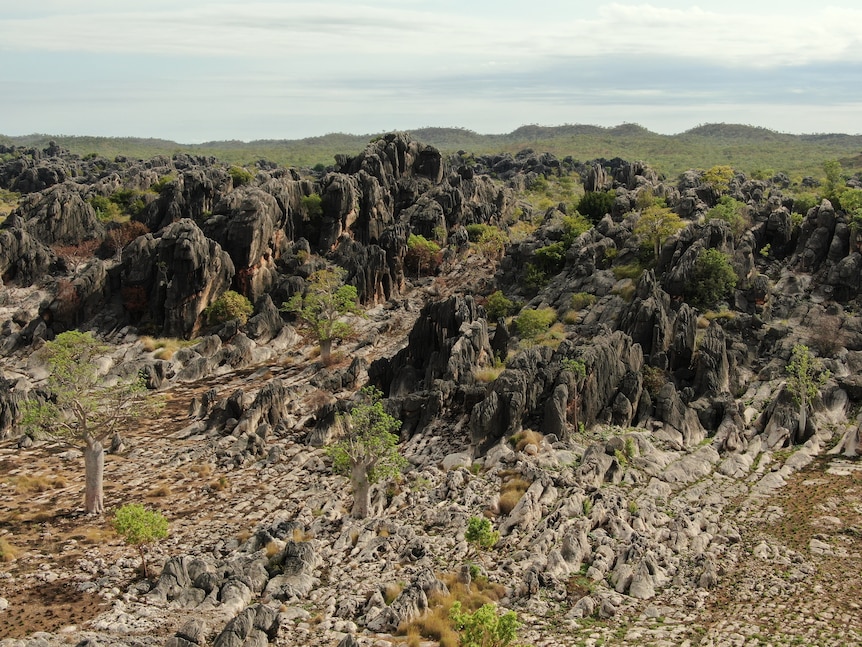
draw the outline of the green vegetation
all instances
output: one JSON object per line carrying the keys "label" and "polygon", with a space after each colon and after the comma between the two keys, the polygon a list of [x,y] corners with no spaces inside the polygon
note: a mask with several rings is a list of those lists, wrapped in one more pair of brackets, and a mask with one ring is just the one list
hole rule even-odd
{"label": "green vegetation", "polygon": [[633,233],[641,238],[652,247],[654,259],[658,262],[663,244],[667,238],[685,227],[685,224],[679,216],[673,212],[662,203],[656,202],[642,212],[634,228]]}
{"label": "green vegetation", "polygon": [[746,230],[750,225],[750,220],[748,214],[748,209],[745,204],[734,199],[729,196],[722,196],[714,207],[709,210],[706,216],[706,221],[717,220],[721,220],[727,223],[730,227],[734,237],[738,239]]}
{"label": "green vegetation", "polygon": [[698,254],[686,296],[687,300],[695,306],[701,308],[706,308],[714,306],[718,301],[727,297],[737,284],[738,278],[726,254],[716,249],[704,249]]}
{"label": "green vegetation", "polygon": [[250,171],[240,166],[231,166],[228,172],[232,180],[234,187],[237,187],[249,184],[252,180],[254,176]]}
{"label": "green vegetation", "polygon": [[591,225],[584,217],[578,215],[574,216],[563,216],[561,223],[563,231],[561,239],[549,245],[536,249],[534,253],[534,266],[547,276],[556,274],[562,270],[565,264],[566,253],[578,236],[590,229]]}
{"label": "green vegetation", "polygon": [[235,319],[239,320],[240,325],[244,325],[253,311],[253,307],[248,298],[232,290],[228,290],[215,301],[206,308],[203,313],[210,324],[218,324]]}
{"label": "green vegetation", "polygon": [[111,195],[110,200],[118,206],[123,213],[132,216],[138,215],[145,209],[146,205],[143,192],[133,189],[120,189]]}
{"label": "green vegetation", "polygon": [[426,239],[423,235],[410,234],[407,243],[408,250],[405,259],[405,266],[415,272],[417,277],[421,277],[423,269],[430,272],[435,272],[441,261],[441,248],[435,241]]}
{"label": "green vegetation", "polygon": [[791,361],[787,364],[786,369],[788,375],[787,386],[799,406],[807,409],[811,401],[815,399],[819,393],[820,389],[831,377],[831,373],[823,368],[819,359],[815,358],[807,346],[802,344],[795,344],[792,351]]}
{"label": "green vegetation", "polygon": [[342,268],[334,267],[316,271],[309,278],[306,293],[294,295],[290,300],[282,304],[281,310],[295,314],[303,325],[312,333],[320,345],[322,361],[326,364],[330,363],[332,342],[343,339],[353,334],[353,326],[341,318],[345,315],[362,312],[357,303],[357,291],[355,286],[344,284],[346,272]]}
{"label": "green vegetation", "polygon": [[88,202],[93,208],[99,220],[104,222],[113,221],[119,218],[121,214],[119,206],[109,198],[101,195],[94,195],[89,198]]}
{"label": "green vegetation", "polygon": [[556,319],[556,313],[552,308],[530,309],[525,307],[519,314],[515,320],[515,327],[520,337],[525,340],[533,340],[547,331]]}
{"label": "green vegetation", "polygon": [[597,192],[586,192],[578,204],[577,210],[581,214],[585,216],[595,223],[602,219],[604,215],[610,212],[617,195],[612,191],[599,191]]}
{"label": "green vegetation", "polygon": [[354,501],[351,514],[354,518],[361,519],[367,517],[370,505],[370,485],[380,480],[396,476],[407,463],[397,449],[398,438],[396,434],[402,423],[384,411],[381,391],[368,386],[360,391],[363,402],[353,407],[345,422],[346,430],[341,439],[327,449],[327,454],[332,458],[334,472],[350,476],[354,494]]}
{"label": "green vegetation", "polygon": [[113,525],[117,533],[122,536],[127,544],[138,548],[141,559],[145,578],[149,578],[149,574],[144,547],[168,536],[168,521],[160,512],[146,510],[142,505],[132,503],[123,506],[117,510],[114,516]]}
{"label": "green vegetation", "polygon": [[497,227],[485,224],[469,224],[466,228],[470,242],[474,244],[484,256],[492,260],[498,260],[502,258],[509,240],[505,232]]}
{"label": "green vegetation", "polygon": [[119,430],[126,427],[142,416],[155,413],[160,405],[160,400],[149,398],[143,378],[106,383],[99,372],[97,360],[108,352],[108,348],[88,333],[69,331],[60,334],[52,341],[46,343],[38,354],[50,369],[46,387],[53,397],[46,400],[35,398],[22,403],[22,427],[30,434],[61,441],[83,449],[85,465],[85,508],[87,513],[100,514],[104,511],[103,492],[104,457],[103,442]]}
{"label": "green vegetation", "polygon": [[493,530],[490,522],[487,518],[474,516],[469,519],[467,528],[465,532],[465,540],[481,549],[491,549],[499,540],[500,536],[499,532]]}
{"label": "green vegetation", "polygon": [[578,311],[591,306],[596,302],[596,296],[585,292],[580,292],[572,295],[571,300],[571,306],[573,310]]}
{"label": "green vegetation", "polygon": [[460,647],[506,647],[515,639],[517,630],[520,625],[514,612],[508,611],[500,615],[495,605],[489,604],[484,605],[472,613],[464,612],[460,601],[455,601],[450,610],[450,616],[455,627],[460,633]]}
{"label": "green vegetation", "polygon": [[488,297],[486,307],[488,318],[492,323],[511,314],[516,306],[514,302],[505,296],[502,291],[497,290]]}
{"label": "green vegetation", "polygon": [[734,175],[734,171],[730,166],[724,165],[715,165],[704,171],[702,179],[708,185],[719,195],[723,194],[729,190],[730,181]]}

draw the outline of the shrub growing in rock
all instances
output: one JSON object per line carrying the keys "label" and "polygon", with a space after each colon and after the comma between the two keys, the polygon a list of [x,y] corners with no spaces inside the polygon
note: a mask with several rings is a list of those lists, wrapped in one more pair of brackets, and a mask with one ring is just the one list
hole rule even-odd
{"label": "shrub growing in rock", "polygon": [[509,315],[515,307],[515,303],[504,295],[502,291],[498,290],[488,297],[486,306],[488,318],[490,321],[494,322]]}
{"label": "shrub growing in rock", "polygon": [[253,311],[253,307],[248,298],[232,290],[229,290],[204,310],[204,312],[210,324],[217,324],[236,319],[239,320],[241,325],[244,325]]}
{"label": "shrub growing in rock", "polygon": [[556,312],[551,308],[542,308],[537,310],[526,308],[521,311],[515,321],[515,326],[521,339],[532,340],[548,330],[556,319]]}
{"label": "shrub growing in rock", "polygon": [[500,614],[494,604],[486,604],[471,613],[462,611],[461,601],[455,601],[450,610],[450,616],[456,629],[460,632],[461,638],[460,643],[461,647],[506,647],[511,644],[515,637],[520,624],[515,613],[511,611]]}
{"label": "shrub growing in rock", "polygon": [[486,549],[492,548],[496,544],[500,537],[499,532],[493,531],[490,521],[484,517],[478,517],[474,516],[469,519],[467,528],[465,532],[465,539],[479,548]]}
{"label": "shrub growing in rock", "polygon": [[405,259],[405,265],[416,273],[417,277],[421,277],[423,269],[427,272],[433,273],[439,266],[441,259],[441,248],[435,241],[426,239],[423,235],[410,234],[407,243],[408,249]]}
{"label": "shrub growing in rock", "polygon": [[730,292],[735,288],[738,278],[726,254],[716,249],[704,249],[698,254],[687,291],[687,300],[697,307],[704,308],[712,307],[719,301],[728,297]]}
{"label": "shrub growing in rock", "polygon": [[126,543],[136,547],[140,554],[145,578],[149,577],[148,569],[144,547],[166,537],[168,533],[168,521],[160,512],[147,510],[141,504],[126,504],[117,510],[114,517],[113,525],[118,534],[122,536]]}

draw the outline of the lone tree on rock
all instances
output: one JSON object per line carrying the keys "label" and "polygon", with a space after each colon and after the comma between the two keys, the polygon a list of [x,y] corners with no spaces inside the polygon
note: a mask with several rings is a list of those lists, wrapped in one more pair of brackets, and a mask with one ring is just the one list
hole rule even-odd
{"label": "lone tree on rock", "polygon": [[406,462],[397,449],[398,436],[394,433],[401,427],[401,422],[384,411],[380,391],[372,387],[367,387],[359,391],[364,402],[354,406],[344,422],[346,430],[342,438],[326,450],[333,461],[334,472],[350,476],[354,497],[351,515],[358,520],[367,517],[370,506],[370,486],[380,480],[397,475]]}
{"label": "lone tree on rock", "polygon": [[345,271],[341,268],[336,267],[319,270],[311,274],[305,294],[296,294],[288,301],[283,303],[281,310],[295,314],[306,328],[310,330],[320,344],[321,358],[325,365],[330,361],[332,342],[349,336],[353,331],[353,327],[341,318],[346,314],[362,312],[357,304],[357,291],[354,286],[344,284]]}
{"label": "lone tree on rock", "polygon": [[28,434],[60,441],[83,451],[85,466],[85,511],[91,514],[103,514],[104,441],[115,433],[143,415],[156,412],[161,403],[159,399],[149,397],[142,377],[129,381],[107,382],[101,374],[95,361],[109,350],[90,334],[77,331],[62,332],[38,352],[50,370],[46,386],[46,398],[35,397],[23,402],[21,424]]}
{"label": "lone tree on rock", "polygon": [[644,209],[638,220],[633,232],[651,245],[656,263],[660,260],[661,247],[667,238],[686,226],[684,221],[670,209],[658,203]]}
{"label": "lone tree on rock", "polygon": [[137,547],[142,561],[142,567],[145,578],[149,578],[149,572],[144,547],[168,536],[168,521],[160,512],[147,510],[142,505],[131,503],[123,506],[116,511],[113,522],[114,529],[123,537],[127,544]]}
{"label": "lone tree on rock", "polygon": [[830,371],[824,369],[819,359],[815,358],[806,345],[797,344],[793,347],[791,360],[786,367],[788,375],[787,386],[799,408],[798,437],[804,437],[808,421],[808,413],[812,403],[818,396],[821,388],[831,377]]}

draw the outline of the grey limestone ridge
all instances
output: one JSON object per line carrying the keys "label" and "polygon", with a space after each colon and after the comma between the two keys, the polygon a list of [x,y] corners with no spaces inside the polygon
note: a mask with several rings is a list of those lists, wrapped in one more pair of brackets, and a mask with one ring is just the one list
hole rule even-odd
{"label": "grey limestone ridge", "polygon": [[[734,174],[725,193],[745,206],[750,221],[741,231],[706,215],[721,197],[695,170],[669,182],[642,162],[599,160],[583,163],[538,153],[448,157],[402,133],[392,133],[322,171],[283,169],[262,162],[244,179],[213,158],[182,155],[145,160],[78,158],[54,146],[44,151],[14,149],[0,165],[0,187],[23,194],[19,204],[0,226],[0,457],[7,466],[45,443],[19,434],[20,402],[41,392],[45,372],[32,353],[67,328],[91,330],[112,347],[103,369],[107,380],[143,374],[150,389],[170,395],[168,413],[116,438],[116,491],[145,492],[157,475],[204,465],[222,480],[174,487],[171,540],[154,547],[155,577],[141,581],[134,560],[90,552],[76,563],[41,564],[41,577],[65,578],[111,602],[100,615],[74,631],[0,640],[2,647],[66,644],[216,646],[403,644],[405,628],[461,589],[493,584],[498,605],[515,611],[523,625],[518,642],[536,645],[848,645],[862,642],[862,613],[835,574],[862,569],[861,405],[862,401],[862,261],[851,216],[824,200],[798,215],[783,176],[763,181]],[[339,434],[360,386],[379,388],[386,411],[400,421],[399,450],[408,462],[401,479],[373,486],[369,517],[351,519],[349,482],[333,474],[326,448]],[[333,365],[324,367],[281,304],[305,290],[313,273],[329,264],[342,267],[363,308]],[[566,204],[538,210],[521,197],[539,179],[574,175],[588,191],[612,191],[608,211],[572,241],[540,284],[523,281],[538,251],[565,239]],[[841,478],[844,493],[817,503],[816,532],[804,547],[763,532],[791,513],[781,488],[801,480],[810,485]],[[684,226],[662,241],[651,267],[632,279],[619,272],[643,259],[643,240],[635,233],[644,193],[662,197]],[[721,250],[739,277],[710,313],[690,299],[702,250]],[[524,308],[552,308],[559,323],[538,343],[519,338],[517,322],[487,316],[487,296],[499,289]],[[830,373],[806,409],[787,386],[787,364],[802,343]],[[254,305],[248,320],[211,322],[206,309],[229,289],[241,293]],[[443,249],[426,274],[408,265],[410,235],[436,239]],[[478,551],[463,534],[473,516],[488,516],[501,537],[492,549]],[[471,224],[508,231],[505,254],[488,253],[467,240]],[[97,199],[119,195],[136,199],[130,223],[99,218]],[[174,353],[162,356],[144,347],[142,334],[186,340]],[[573,295],[590,294],[588,305],[575,309]],[[116,230],[136,232],[118,246]]]}

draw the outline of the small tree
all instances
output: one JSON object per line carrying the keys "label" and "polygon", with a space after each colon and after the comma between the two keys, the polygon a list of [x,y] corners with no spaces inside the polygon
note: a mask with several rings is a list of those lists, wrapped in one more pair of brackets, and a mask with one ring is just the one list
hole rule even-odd
{"label": "small tree", "polygon": [[450,617],[455,627],[461,634],[460,647],[506,647],[512,643],[520,626],[515,613],[511,611],[506,612],[500,615],[495,605],[487,603],[472,613],[462,611],[461,601],[455,601],[450,608]]}
{"label": "small tree", "polygon": [[489,320],[495,322],[511,313],[515,305],[513,301],[505,296],[502,291],[497,290],[488,297],[486,307]]}
{"label": "small tree", "polygon": [[807,423],[807,416],[812,402],[818,395],[821,388],[831,376],[831,373],[823,368],[820,361],[814,357],[807,346],[802,344],[795,344],[792,350],[791,360],[786,367],[788,375],[787,386],[799,408],[799,437],[804,434]]}
{"label": "small tree", "polygon": [[712,188],[716,195],[719,196],[729,190],[730,183],[734,174],[732,167],[725,165],[716,165],[704,171],[702,178],[705,183]]}
{"label": "small tree", "polygon": [[497,542],[500,536],[499,532],[493,531],[490,521],[486,517],[474,517],[469,518],[467,528],[465,532],[465,540],[479,548],[484,549],[492,548]]}
{"label": "small tree", "polygon": [[398,436],[394,433],[401,427],[401,422],[384,411],[381,391],[368,386],[360,391],[363,402],[353,407],[345,422],[346,432],[339,441],[326,450],[332,459],[334,472],[349,476],[353,487],[354,499],[351,515],[358,520],[367,517],[370,506],[370,486],[382,479],[398,475],[406,462],[397,449]]}
{"label": "small tree", "polygon": [[702,249],[695,262],[691,278],[687,288],[688,300],[697,307],[710,307],[721,299],[726,297],[736,286],[738,278],[726,254],[716,249]]}
{"label": "small tree", "polygon": [[734,235],[737,239],[743,234],[750,223],[748,215],[748,208],[745,204],[725,195],[719,198],[717,205],[708,211],[706,217],[707,222],[714,219],[726,221],[731,229]]}
{"label": "small tree", "polygon": [[405,259],[405,264],[416,272],[417,277],[421,277],[423,268],[429,271],[435,270],[439,265],[441,248],[435,241],[427,239],[423,236],[415,234],[410,234],[407,243],[408,250]]}
{"label": "small tree", "polygon": [[611,191],[597,191],[595,192],[586,192],[579,202],[577,207],[577,211],[588,218],[592,223],[598,223],[606,214],[610,212],[616,198],[615,192]]}
{"label": "small tree", "polygon": [[575,433],[580,429],[579,413],[581,398],[580,383],[586,378],[586,364],[581,360],[577,360],[570,358],[566,358],[562,363],[563,369],[572,375],[571,393],[569,395],[568,411]]}
{"label": "small tree", "polygon": [[104,511],[103,492],[104,454],[103,442],[119,430],[146,414],[155,412],[161,404],[160,400],[148,396],[144,380],[140,378],[129,381],[105,382],[95,361],[108,350],[89,333],[69,331],[60,334],[53,341],[46,343],[39,353],[51,370],[46,384],[50,396],[45,401],[35,398],[23,402],[21,424],[28,433],[58,440],[83,451],[85,464],[85,508],[87,513],[100,514]]}
{"label": "small tree", "polygon": [[346,314],[362,312],[357,304],[357,289],[353,286],[344,284],[345,271],[341,268],[335,267],[316,271],[309,278],[307,289],[304,295],[298,294],[283,304],[281,310],[296,314],[300,321],[314,336],[320,344],[322,362],[327,365],[330,361],[332,342],[346,337],[353,333],[353,326],[341,318]]}
{"label": "small tree", "polygon": [[243,295],[232,290],[228,290],[205,309],[204,313],[207,319],[210,324],[221,323],[235,319],[239,320],[241,326],[247,322],[249,316],[253,313],[253,307],[248,298]]}
{"label": "small tree", "polygon": [[532,309],[528,308],[523,308],[515,320],[515,326],[521,338],[528,340],[532,340],[548,330],[556,319],[556,312],[551,308]]}
{"label": "small tree", "polygon": [[643,211],[636,224],[633,233],[651,244],[656,263],[659,259],[662,245],[667,238],[686,226],[679,216],[663,205],[656,203]]}
{"label": "small tree", "polygon": [[145,578],[150,578],[144,548],[148,545],[166,537],[168,533],[168,521],[160,512],[146,510],[142,505],[132,503],[123,506],[116,511],[113,522],[116,532],[122,536],[127,544],[137,547],[142,561],[142,565]]}

